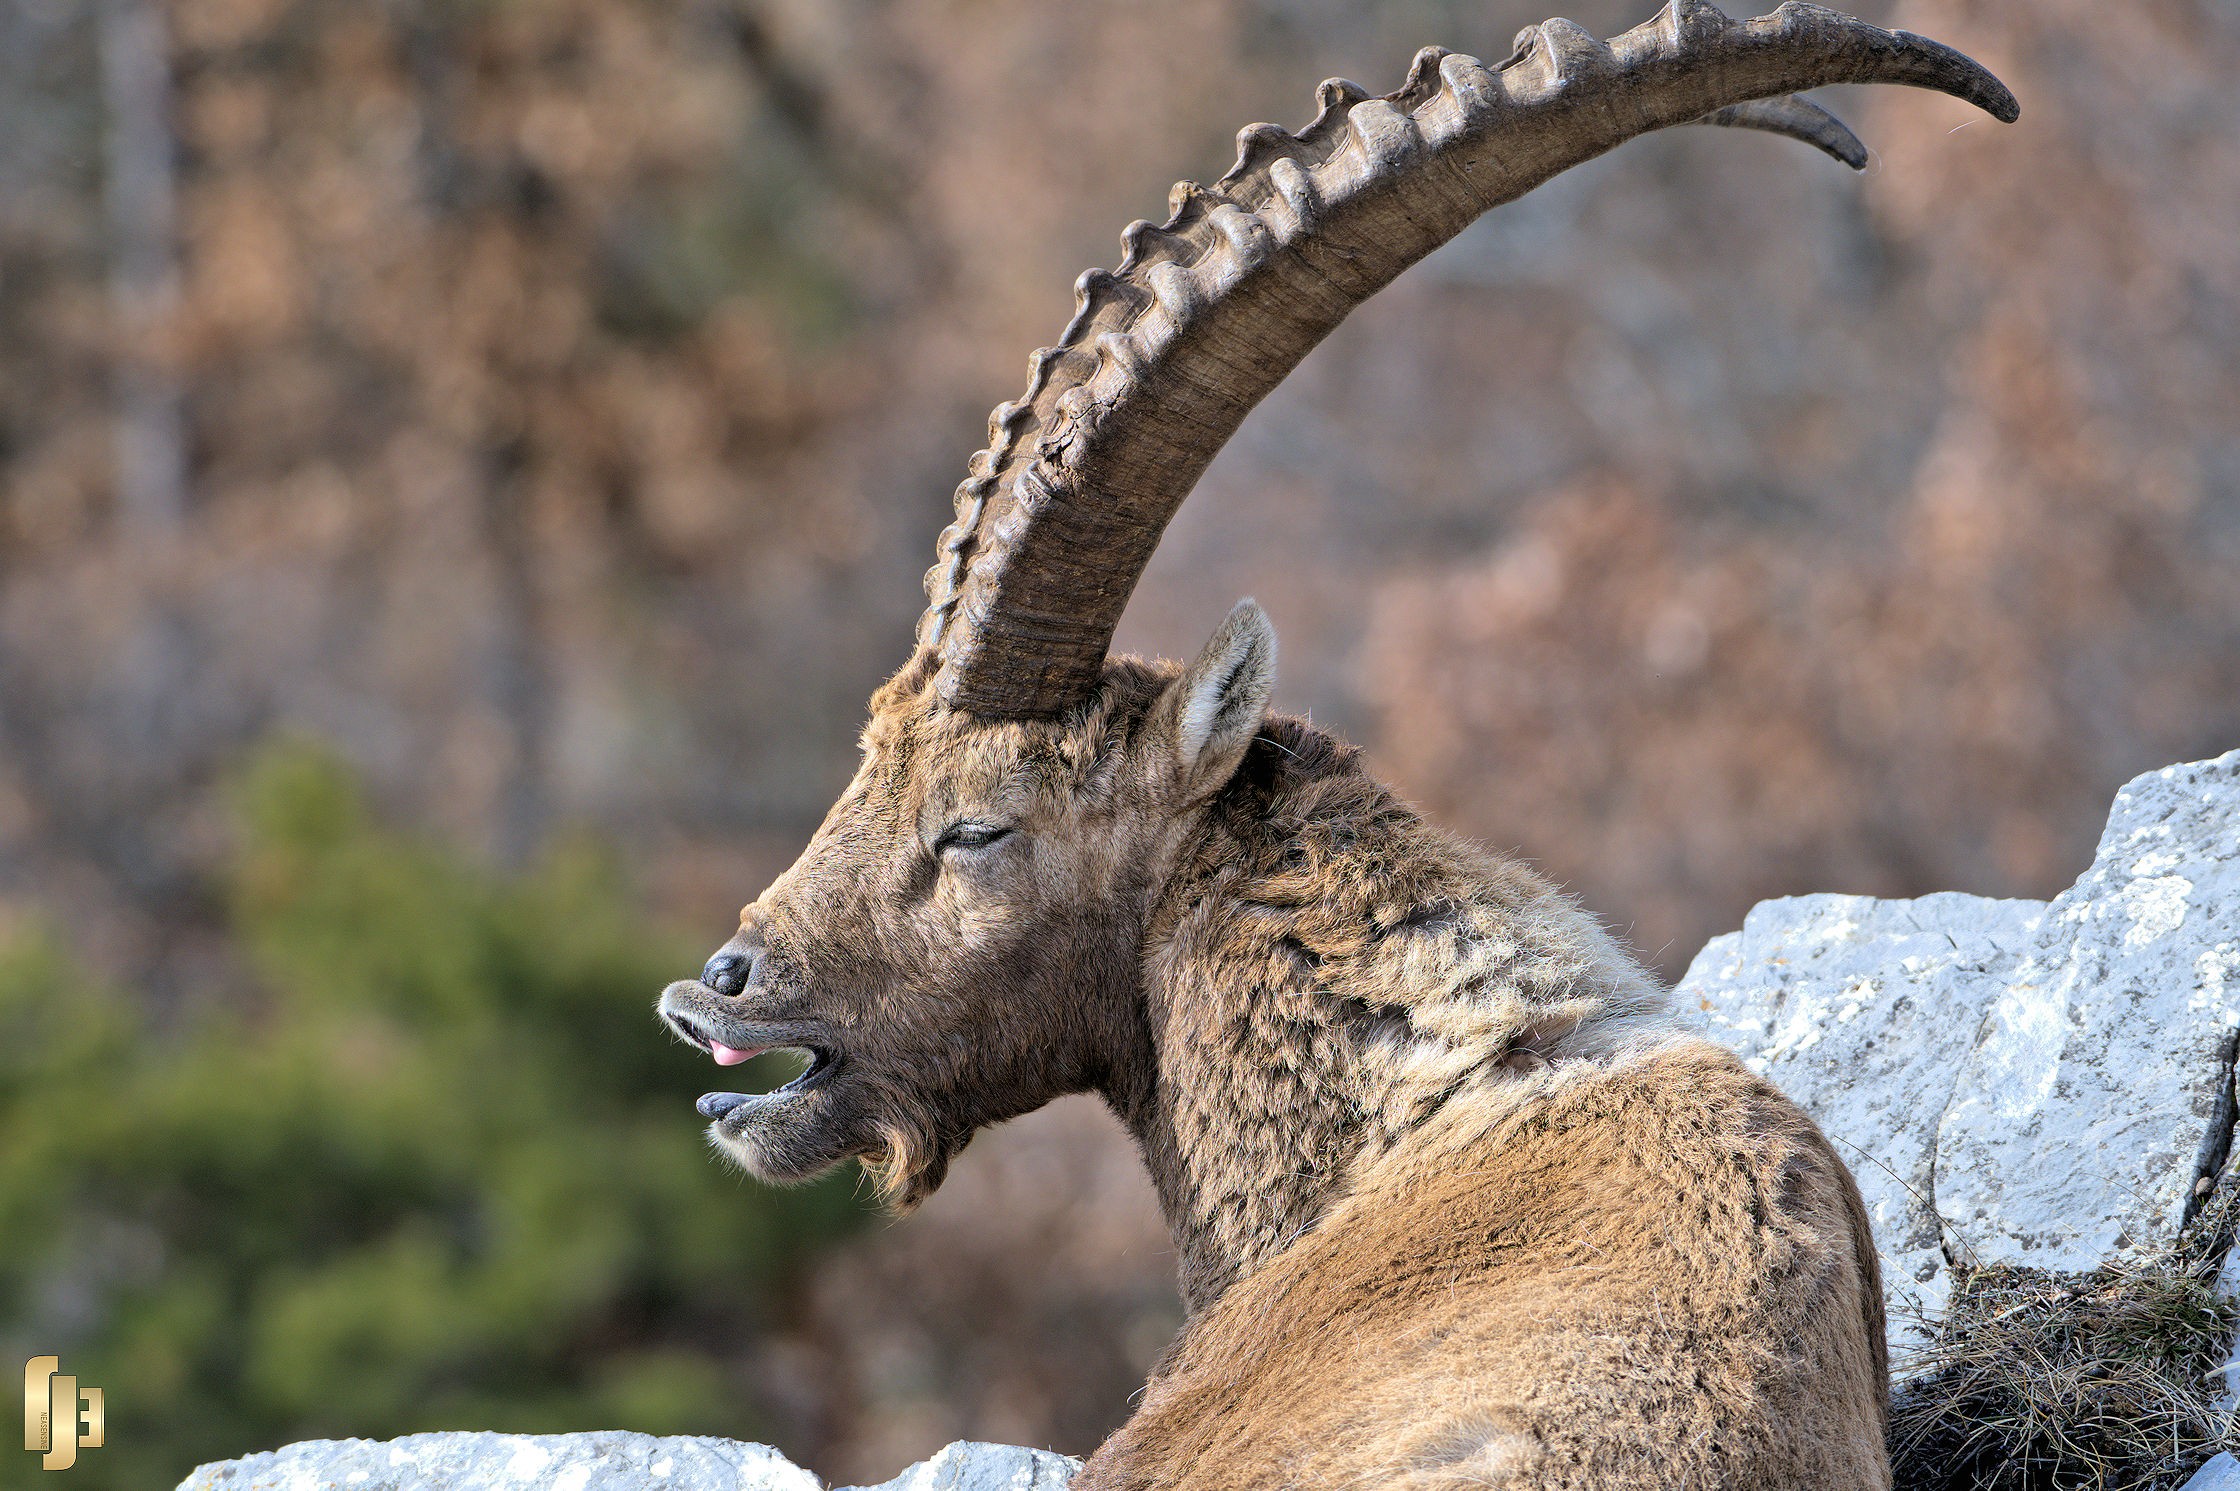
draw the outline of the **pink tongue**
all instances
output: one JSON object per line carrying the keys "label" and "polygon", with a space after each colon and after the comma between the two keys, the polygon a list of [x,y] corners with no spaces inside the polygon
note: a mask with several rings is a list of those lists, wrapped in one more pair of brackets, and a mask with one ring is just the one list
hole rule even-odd
{"label": "pink tongue", "polygon": [[738,1050],[716,1042],[711,1042],[711,1050],[717,1065],[730,1066],[746,1062],[760,1052],[756,1050]]}

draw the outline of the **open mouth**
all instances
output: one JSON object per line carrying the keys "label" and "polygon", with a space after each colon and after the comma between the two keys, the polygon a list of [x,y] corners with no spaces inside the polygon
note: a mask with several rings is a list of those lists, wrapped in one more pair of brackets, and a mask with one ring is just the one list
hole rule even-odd
{"label": "open mouth", "polygon": [[796,1057],[801,1061],[800,1070],[789,1080],[765,1093],[709,1092],[697,1100],[696,1107],[704,1117],[717,1120],[746,1104],[774,1100],[802,1093],[821,1085],[837,1064],[837,1057],[831,1052],[813,1046],[789,1046],[750,1048],[743,1052],[715,1043],[710,1043],[718,1064],[734,1065],[764,1054],[782,1053]]}
{"label": "open mouth", "polygon": [[762,1093],[712,1092],[703,1095],[695,1105],[706,1118],[720,1119],[746,1104],[773,1101],[805,1093],[823,1085],[838,1065],[839,1054],[829,1047],[805,1041],[780,1039],[769,1044],[734,1047],[715,1038],[697,1020],[674,1010],[663,1009],[664,1020],[682,1040],[710,1054],[718,1065],[727,1067],[743,1065],[759,1057],[770,1055],[792,1056],[799,1064],[796,1072],[782,1084]]}

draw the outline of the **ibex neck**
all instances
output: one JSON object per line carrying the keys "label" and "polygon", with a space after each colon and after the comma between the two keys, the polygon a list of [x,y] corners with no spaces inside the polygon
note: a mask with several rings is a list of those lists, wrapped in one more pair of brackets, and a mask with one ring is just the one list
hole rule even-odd
{"label": "ibex neck", "polygon": [[1193,1314],[1310,1228],[1345,1194],[1360,1163],[1406,1141],[1428,1118],[1457,1100],[1503,1104],[1550,1060],[1592,1056],[1662,1018],[1663,994],[1595,923],[1524,867],[1488,857],[1441,834],[1359,768],[1352,750],[1293,720],[1273,720],[1182,856],[1154,912],[1144,950],[1143,1053],[1118,1071],[1109,1098],[1138,1138],[1176,1240],[1185,1305]]}

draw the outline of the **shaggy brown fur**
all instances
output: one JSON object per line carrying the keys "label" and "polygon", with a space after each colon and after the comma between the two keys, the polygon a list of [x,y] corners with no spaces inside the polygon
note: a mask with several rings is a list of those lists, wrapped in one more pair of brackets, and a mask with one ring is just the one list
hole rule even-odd
{"label": "shaggy brown fur", "polygon": [[1809,1120],[1725,1053],[1693,1042],[1656,1056],[1536,1080],[1526,1103],[1458,1104],[1359,1177],[1315,1227],[1235,1285],[1184,1332],[1137,1413],[1074,1484],[1082,1491],[1127,1487],[1598,1487],[1844,1488],[1889,1485],[1882,1447],[1880,1294],[1849,1179]]}
{"label": "shaggy brown fur", "polygon": [[712,1138],[754,1175],[787,1182],[861,1155],[902,1207],[929,1195],[974,1131],[1073,1091],[1100,1092],[1137,1137],[1175,1236],[1189,1318],[1136,1415],[1088,1464],[1079,1491],[1129,1487],[1886,1488],[1884,1335],[1874,1253],[1852,1181],[1810,1120],[1723,1052],[1682,1032],[1653,982],[1587,915],[1528,870],[1445,836],[1365,774],[1351,749],[1297,721],[1266,716],[1275,638],[1247,602],[1187,669],[1116,659],[1089,703],[1055,720],[987,722],[940,705],[923,655],[876,696],[861,769],[802,858],[753,905],[707,981],[672,985],[661,1009],[687,1039],[742,1049],[795,1044],[819,1053],[806,1084],[722,1107]]}

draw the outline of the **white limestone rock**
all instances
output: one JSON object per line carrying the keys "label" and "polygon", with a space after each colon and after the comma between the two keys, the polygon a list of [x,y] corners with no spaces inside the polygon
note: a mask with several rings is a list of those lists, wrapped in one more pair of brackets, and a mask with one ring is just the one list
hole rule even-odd
{"label": "white limestone rock", "polygon": [[2180,1491],[2240,1491],[2240,1462],[2228,1453],[2220,1453],[2203,1465]]}
{"label": "white limestone rock", "polygon": [[2091,869],[2051,904],[1942,894],[1906,902],[1820,895],[1760,904],[1738,932],[1708,943],[1678,987],[1685,1007],[1699,1009],[1713,1033],[1798,1100],[1833,1137],[1857,1176],[1871,1213],[1890,1295],[1894,1347],[1918,1344],[1916,1317],[1945,1303],[1947,1257],[2074,1271],[2175,1238],[2202,1175],[2230,1143],[2233,1037],[2240,1028],[2240,752],[2139,777],[2119,793]]}
{"label": "white limestone rock", "polygon": [[[659,1437],[616,1431],[545,1436],[486,1433],[429,1433],[383,1442],[359,1440],[297,1442],[278,1450],[200,1467],[183,1482],[178,1491],[825,1491],[820,1480],[767,1446],[706,1437]],[[959,1442],[881,1486],[854,1491],[1063,1491],[1079,1463],[1062,1456],[1020,1448]]]}
{"label": "white limestone rock", "polygon": [[959,1441],[877,1487],[857,1488],[853,1491],[1063,1491],[1080,1467],[1079,1461],[1054,1453],[1012,1446]]}

